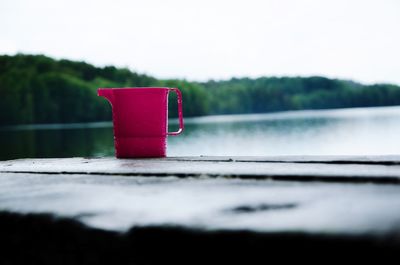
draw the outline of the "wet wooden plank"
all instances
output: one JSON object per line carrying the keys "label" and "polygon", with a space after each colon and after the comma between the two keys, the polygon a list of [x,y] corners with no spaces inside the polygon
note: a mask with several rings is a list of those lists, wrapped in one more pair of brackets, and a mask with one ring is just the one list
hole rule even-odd
{"label": "wet wooden plank", "polygon": [[96,174],[142,176],[167,176],[190,177],[203,176],[241,178],[311,181],[347,182],[400,183],[400,158],[396,156],[372,157],[305,157],[181,157],[158,159],[126,159],[104,158],[72,158],[50,159],[25,159],[5,161],[0,162],[0,172],[17,173],[65,174]]}
{"label": "wet wooden plank", "polygon": [[321,156],[314,155],[302,156],[293,155],[291,156],[235,156],[231,157],[227,156],[223,157],[219,156],[210,156],[188,157],[175,157],[167,158],[168,160],[179,161],[203,161],[240,162],[261,162],[302,163],[317,163],[340,164],[367,164],[390,165],[400,165],[400,156],[398,155],[360,156],[327,156],[329,155]]}
{"label": "wet wooden plank", "polygon": [[88,254],[88,240],[109,246],[105,242],[121,247],[111,253],[99,246],[90,244],[93,255],[89,259],[104,259],[100,253],[105,253],[106,258],[118,256],[124,259],[137,248],[141,250],[134,258],[144,258],[144,265],[153,252],[169,254],[179,249],[194,256],[200,248],[206,254],[218,249],[213,256],[236,261],[238,257],[248,261],[249,257],[264,258],[266,248],[279,259],[288,252],[296,253],[296,257],[314,251],[328,255],[333,251],[355,257],[366,256],[386,257],[390,254],[396,255],[400,249],[400,169],[398,156],[360,157],[309,157],[173,157],[161,159],[70,158],[54,159],[25,159],[0,161],[0,227],[3,238],[11,242],[16,238],[21,239],[13,250],[23,248],[47,257],[47,252],[31,246],[32,239],[38,242],[37,246],[59,246],[61,250],[65,244],[80,246],[80,258]]}
{"label": "wet wooden plank", "polygon": [[221,230],[246,230],[258,232],[297,232],[334,235],[368,235],[385,237],[400,233],[400,185],[382,185],[370,184],[272,181],[264,180],[217,178],[204,177],[200,178],[154,177],[133,177],[102,175],[87,175],[8,173],[1,173],[0,178],[0,210],[23,213],[50,213],[58,216],[72,218],[80,221],[91,227],[117,231],[126,231],[133,227],[170,225],[194,229]]}

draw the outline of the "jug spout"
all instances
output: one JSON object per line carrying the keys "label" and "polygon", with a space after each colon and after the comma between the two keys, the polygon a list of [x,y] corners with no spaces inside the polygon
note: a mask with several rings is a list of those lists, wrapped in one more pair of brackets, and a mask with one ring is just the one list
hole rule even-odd
{"label": "jug spout", "polygon": [[101,96],[105,98],[112,104],[113,102],[113,90],[109,88],[100,88],[96,91],[98,92],[98,96]]}

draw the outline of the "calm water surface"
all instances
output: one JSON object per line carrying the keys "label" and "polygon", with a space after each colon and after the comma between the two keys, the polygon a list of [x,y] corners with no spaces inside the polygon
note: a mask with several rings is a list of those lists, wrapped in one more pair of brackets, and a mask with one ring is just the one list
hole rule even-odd
{"label": "calm water surface", "polygon": [[[310,111],[285,112],[268,114],[234,115],[211,116],[185,119],[185,131],[182,135],[175,137],[170,137],[168,141],[168,156],[230,155],[312,155],[349,155],[400,154],[400,107],[381,107],[379,108],[362,108]],[[112,125],[109,121],[101,123],[21,126],[0,128],[0,160],[15,158],[97,156],[114,156]],[[177,122],[173,120],[170,125],[170,131],[175,129]]]}

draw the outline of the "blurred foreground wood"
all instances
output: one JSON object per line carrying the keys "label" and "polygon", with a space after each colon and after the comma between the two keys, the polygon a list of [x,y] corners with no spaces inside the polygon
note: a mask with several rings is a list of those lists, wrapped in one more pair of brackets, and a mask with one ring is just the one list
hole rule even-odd
{"label": "blurred foreground wood", "polygon": [[[168,262],[191,264],[196,263],[209,263],[213,261],[250,262],[268,256],[282,259],[318,259],[309,252],[329,255],[331,259],[352,258],[376,258],[381,261],[390,258],[396,258],[400,250],[400,156],[349,156],[343,157],[292,156],[288,157],[174,157],[162,159],[67,158],[57,159],[25,159],[0,161],[0,232],[10,251],[5,250],[0,263],[28,263],[53,264],[63,260],[63,264],[94,263],[142,264]],[[24,255],[13,256],[9,253],[19,249]]]}

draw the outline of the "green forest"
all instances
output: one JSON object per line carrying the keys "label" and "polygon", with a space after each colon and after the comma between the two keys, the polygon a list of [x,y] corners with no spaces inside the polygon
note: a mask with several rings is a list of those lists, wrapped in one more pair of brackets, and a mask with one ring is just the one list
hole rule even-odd
{"label": "green forest", "polygon": [[[309,77],[263,77],[254,79],[248,78],[234,78],[222,81],[194,82],[183,80],[161,80],[147,75],[135,73],[125,68],[117,68],[113,66],[96,67],[87,63],[67,60],[56,60],[43,55],[32,55],[18,54],[14,56],[0,55],[0,125],[43,123],[63,123],[101,121],[111,120],[111,108],[107,101],[97,95],[96,90],[100,87],[143,87],[150,86],[177,87],[182,90],[183,97],[184,117],[218,114],[258,113],[293,110],[377,106],[400,105],[400,87],[396,85],[386,84],[364,85],[353,81],[332,79],[317,76]],[[176,106],[175,100],[171,100],[170,112],[171,116],[176,116]]]}

